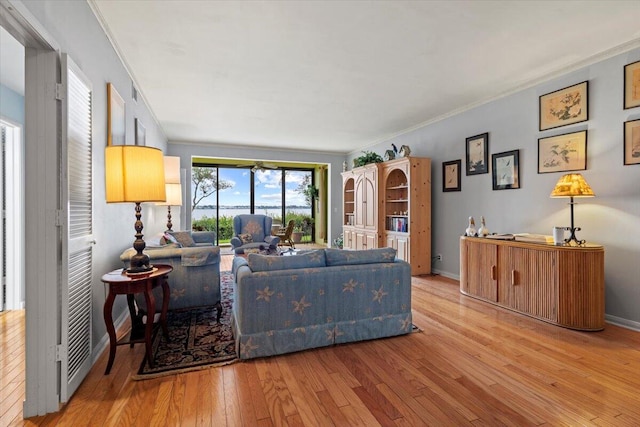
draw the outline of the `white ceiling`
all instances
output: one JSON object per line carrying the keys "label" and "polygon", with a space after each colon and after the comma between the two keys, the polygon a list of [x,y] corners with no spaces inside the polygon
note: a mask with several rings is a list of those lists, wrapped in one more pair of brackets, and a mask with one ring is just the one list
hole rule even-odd
{"label": "white ceiling", "polygon": [[640,1],[255,1],[89,0],[134,78],[137,85],[170,141],[211,142],[338,152],[353,152],[411,129],[532,84],[592,61],[611,48],[640,46]]}

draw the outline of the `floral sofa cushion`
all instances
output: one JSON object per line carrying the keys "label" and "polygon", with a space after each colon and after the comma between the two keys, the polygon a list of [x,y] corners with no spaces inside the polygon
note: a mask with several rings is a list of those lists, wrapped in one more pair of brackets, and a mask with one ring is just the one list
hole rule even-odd
{"label": "floral sofa cushion", "polygon": [[380,263],[394,262],[396,255],[396,250],[392,248],[386,248],[363,250],[357,251],[334,249],[327,248],[325,250],[327,266],[352,265]]}
{"label": "floral sofa cushion", "polygon": [[248,254],[248,264],[250,269],[254,272],[309,268],[314,268],[326,266],[324,250],[315,250],[301,254],[289,256],[270,256],[253,253]]}

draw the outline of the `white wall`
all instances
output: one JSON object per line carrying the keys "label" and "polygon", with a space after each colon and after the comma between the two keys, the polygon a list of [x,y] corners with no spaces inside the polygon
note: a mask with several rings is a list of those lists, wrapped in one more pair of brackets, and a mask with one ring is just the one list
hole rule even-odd
{"label": "white wall", "polygon": [[[537,174],[538,138],[588,129],[587,169],[581,172],[596,194],[595,198],[579,200],[575,208],[575,225],[583,228],[577,237],[605,246],[606,318],[640,329],[640,165],[623,166],[623,122],[640,118],[640,108],[623,110],[623,65],[640,60],[640,49],[635,49],[568,74],[413,131],[367,149],[381,154],[394,143],[398,146],[406,144],[411,147],[412,155],[432,158],[432,254],[443,254],[443,261],[434,263],[433,269],[451,277],[459,276],[459,238],[467,226],[469,215],[477,220],[483,215],[491,232],[501,233],[524,232],[550,234],[553,226],[569,226],[570,214],[566,199],[552,199],[548,196],[562,173]],[[442,192],[442,162],[459,159],[465,164],[465,138],[489,132],[489,154],[519,149],[521,189],[492,191],[491,174],[466,176],[462,173],[462,192]],[[589,121],[542,132],[538,131],[538,96],[581,82],[589,80]],[[351,154],[350,159],[359,156],[359,152]]]}
{"label": "white wall", "polygon": [[[131,97],[132,81],[87,2],[58,0],[54,1],[28,1],[22,2],[57,43],[61,51],[69,55],[93,84],[93,108],[94,236],[97,243],[94,248],[93,295],[93,332],[94,346],[106,337],[102,311],[106,294],[100,279],[103,274],[116,268],[123,267],[118,257],[122,251],[133,244],[135,232],[134,228],[135,216],[134,204],[106,204],[104,182],[104,151],[106,146],[107,112],[107,82],[113,83],[125,102],[126,118],[126,140],[131,146],[134,142],[134,118],[140,118],[146,129],[146,145],[166,150],[166,139],[150,111],[139,96],[137,104]],[[149,236],[166,229],[166,207],[143,204],[144,235]],[[126,310],[126,300],[118,297],[114,311],[114,319]],[[26,197],[34,197],[27,193]]]}

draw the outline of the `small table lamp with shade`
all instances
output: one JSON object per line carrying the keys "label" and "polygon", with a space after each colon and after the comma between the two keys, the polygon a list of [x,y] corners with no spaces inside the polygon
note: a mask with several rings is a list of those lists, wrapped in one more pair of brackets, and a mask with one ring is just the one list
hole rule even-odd
{"label": "small table lamp with shade", "polygon": [[161,206],[167,206],[168,211],[167,218],[167,231],[172,231],[171,210],[171,206],[182,206],[182,191],[180,177],[180,157],[174,156],[164,156],[165,176],[166,202],[155,203]]}
{"label": "small table lamp with shade", "polygon": [[153,147],[125,145],[121,146],[106,146],[105,158],[106,203],[135,203],[135,211],[136,221],[134,227],[136,231],[133,247],[137,252],[130,258],[130,267],[126,270],[126,274],[138,274],[151,271],[152,267],[149,262],[149,258],[143,251],[146,245],[142,237],[141,202],[160,202],[166,200],[163,154],[161,150]]}
{"label": "small table lamp with shade", "polygon": [[571,218],[571,226],[570,230],[571,234],[569,238],[565,239],[565,243],[569,243],[574,240],[576,244],[581,245],[585,243],[585,240],[578,240],[575,233],[582,228],[574,226],[574,197],[594,197],[595,195],[593,191],[581,174],[573,173],[571,174],[566,174],[559,179],[550,195],[553,198],[570,198]]}

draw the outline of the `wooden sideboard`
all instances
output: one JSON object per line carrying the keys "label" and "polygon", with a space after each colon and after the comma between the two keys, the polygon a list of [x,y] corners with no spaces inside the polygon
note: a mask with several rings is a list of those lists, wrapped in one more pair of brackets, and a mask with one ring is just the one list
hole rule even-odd
{"label": "wooden sideboard", "polygon": [[557,325],[577,330],[596,331],[604,329],[604,249],[601,245],[588,244],[581,246],[558,246],[551,244],[469,237],[462,237],[460,241],[460,293]]}

